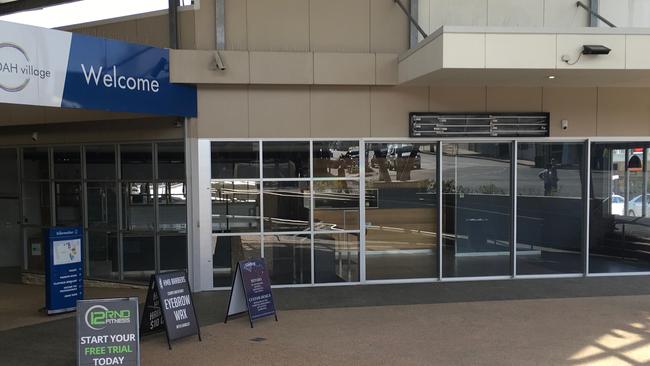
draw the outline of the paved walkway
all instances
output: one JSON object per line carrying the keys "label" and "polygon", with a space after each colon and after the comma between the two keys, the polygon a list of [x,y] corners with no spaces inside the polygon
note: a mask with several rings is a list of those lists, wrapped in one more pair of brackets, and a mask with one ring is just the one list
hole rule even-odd
{"label": "paved walkway", "polygon": [[649,365],[650,359],[650,296],[625,296],[564,299],[525,300],[306,310],[283,311],[279,314],[280,322],[269,319],[257,322],[253,330],[246,319],[204,327],[202,343],[194,337],[175,342],[172,351],[168,351],[164,336],[145,338],[142,344],[142,365],[245,365],[249,364],[288,365],[514,365]]}
{"label": "paved walkway", "polygon": [[[162,334],[145,337],[142,342],[142,365],[240,365],[258,361],[271,365],[650,365],[650,277],[639,277],[588,278],[421,284],[353,286],[318,288],[278,289],[274,291],[280,321],[260,320],[251,330],[245,317],[222,324],[228,292],[206,292],[195,295],[204,341],[199,343],[195,336],[174,342],[171,352]],[[36,311],[42,304],[42,287],[0,284],[0,290],[5,296],[0,301],[0,365],[31,365],[66,366],[74,365],[74,321],[73,317],[45,317]],[[94,289],[87,292],[97,297],[135,295],[145,295],[141,290]]]}

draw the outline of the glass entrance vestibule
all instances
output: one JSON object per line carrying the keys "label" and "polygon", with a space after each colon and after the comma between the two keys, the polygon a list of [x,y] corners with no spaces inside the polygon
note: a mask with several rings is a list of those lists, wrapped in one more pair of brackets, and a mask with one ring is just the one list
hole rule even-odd
{"label": "glass entrance vestibule", "polygon": [[146,283],[152,273],[170,270],[186,270],[188,266],[187,221],[187,196],[185,146],[184,141],[147,141],[149,142],[86,144],[0,148],[0,161],[4,170],[0,180],[1,222],[0,251],[3,255],[0,267],[13,267],[29,273],[42,274],[44,270],[45,252],[42,230],[55,226],[83,226],[85,236],[83,253],[85,276],[90,279],[136,283]]}
{"label": "glass entrance vestibule", "polygon": [[389,282],[407,282],[525,277],[563,277],[594,275],[650,273],[650,193],[648,189],[648,158],[650,141],[630,142],[580,139],[544,139],[487,139],[467,140],[381,139],[330,140],[310,139],[201,140],[198,144],[210,144],[199,157],[211,171],[200,183],[210,194],[210,214],[211,230],[209,271],[213,288],[229,287],[237,260],[262,256],[265,260],[274,286],[299,286]]}

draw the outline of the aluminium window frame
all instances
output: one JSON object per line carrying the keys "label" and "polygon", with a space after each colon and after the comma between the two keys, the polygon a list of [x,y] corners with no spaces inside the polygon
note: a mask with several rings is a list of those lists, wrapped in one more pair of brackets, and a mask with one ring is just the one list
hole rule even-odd
{"label": "aluminium window frame", "polygon": [[[607,273],[589,273],[589,250],[591,175],[591,143],[644,142],[650,143],[650,136],[587,137],[583,136],[572,137],[470,138],[460,138],[447,137],[443,138],[377,137],[342,138],[331,137],[315,138],[311,137],[299,138],[212,138],[198,139],[213,142],[259,142],[260,146],[259,154],[262,155],[262,141],[284,142],[301,141],[310,141],[310,176],[313,176],[313,142],[318,141],[358,141],[359,145],[359,235],[359,281],[335,283],[314,283],[313,271],[314,267],[313,248],[314,244],[313,215],[310,214],[311,230],[299,233],[309,233],[312,238],[312,284],[291,284],[271,285],[275,288],[349,286],[383,284],[455,282],[520,279],[539,279],[650,275],[650,271]],[[442,270],[442,201],[441,197],[442,185],[438,184],[438,223],[437,227],[438,243],[438,276],[431,278],[396,279],[378,280],[366,280],[366,271],[365,198],[365,173],[366,157],[365,152],[367,143],[412,143],[437,144],[436,173],[440,182],[442,175],[442,146],[446,143],[498,143],[510,143],[513,150],[511,156],[511,191],[513,208],[511,223],[512,246],[511,253],[511,274],[503,276],[465,277],[442,277]],[[584,145],[583,163],[582,172],[585,177],[582,193],[583,206],[582,213],[583,222],[582,249],[581,255],[583,262],[582,271],[577,273],[533,274],[516,274],[517,192],[517,176],[516,161],[519,143],[576,143]],[[330,180],[330,178],[307,178],[285,179],[293,181],[298,180],[309,181],[311,189],[315,180]],[[236,236],[257,235],[263,237],[266,233],[262,231],[253,233],[231,233]],[[212,291],[230,290],[230,287],[213,287],[202,289]],[[260,178],[241,180],[252,180],[265,181],[260,170]],[[280,181],[284,179],[269,178],[268,181]],[[311,209],[313,212],[313,193],[311,199]],[[348,180],[348,176],[339,180]],[[260,206],[261,213],[263,209],[261,201]]]}

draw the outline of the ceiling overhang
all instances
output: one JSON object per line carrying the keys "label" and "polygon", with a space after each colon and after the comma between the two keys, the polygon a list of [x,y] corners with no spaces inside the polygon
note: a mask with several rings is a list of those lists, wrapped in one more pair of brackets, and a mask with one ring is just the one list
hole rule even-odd
{"label": "ceiling overhang", "polygon": [[[455,27],[441,27],[412,49],[400,55],[398,62],[398,82],[404,85],[511,86],[560,86],[564,87],[613,86],[645,87],[650,86],[650,29],[600,28],[581,28],[567,29],[537,28]],[[612,50],[608,55],[580,55],[584,45],[604,45]]]}
{"label": "ceiling overhang", "polygon": [[73,2],[79,0],[0,0],[0,15],[5,15],[24,11],[33,10],[41,8]]}

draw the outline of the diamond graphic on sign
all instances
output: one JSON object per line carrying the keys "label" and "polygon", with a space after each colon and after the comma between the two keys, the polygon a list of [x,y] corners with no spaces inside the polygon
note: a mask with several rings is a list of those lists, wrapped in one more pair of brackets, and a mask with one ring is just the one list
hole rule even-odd
{"label": "diamond graphic on sign", "polygon": [[248,262],[243,265],[244,270],[249,271],[247,272],[252,272],[256,264],[254,263],[256,262]]}

